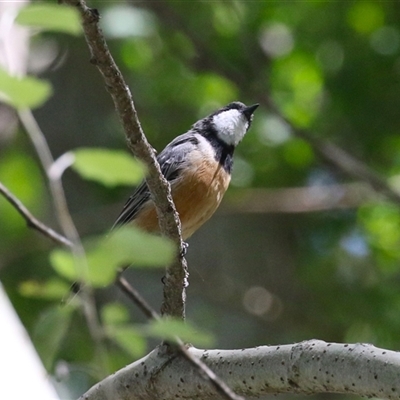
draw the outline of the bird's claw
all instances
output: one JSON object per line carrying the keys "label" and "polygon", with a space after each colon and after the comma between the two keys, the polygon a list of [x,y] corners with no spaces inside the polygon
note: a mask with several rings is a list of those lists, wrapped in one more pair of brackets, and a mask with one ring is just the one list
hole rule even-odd
{"label": "bird's claw", "polygon": [[183,241],[181,247],[180,253],[181,257],[182,257],[186,256],[188,247],[189,247],[189,244],[188,243]]}

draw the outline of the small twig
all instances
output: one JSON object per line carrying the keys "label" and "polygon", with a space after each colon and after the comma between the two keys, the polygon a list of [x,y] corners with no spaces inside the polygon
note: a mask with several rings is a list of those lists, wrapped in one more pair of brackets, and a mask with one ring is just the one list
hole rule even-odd
{"label": "small twig", "polygon": [[158,319],[159,317],[158,315],[149,305],[136,289],[133,288],[126,279],[122,276],[123,270],[117,272],[117,276],[115,282],[116,286],[120,288],[138,307],[149,319]]}
{"label": "small twig", "polygon": [[[174,342],[172,344],[180,354],[202,374],[209,380],[218,393],[228,400],[244,400],[244,398],[234,393],[230,387],[221,379],[206,365],[199,359],[195,357],[188,351],[187,347],[181,339],[176,336]],[[158,313],[154,310],[140,294],[139,292],[130,285],[122,275],[123,270],[118,272],[115,283],[141,310],[149,319],[156,320],[160,320],[161,318]]]}
{"label": "small twig", "polygon": [[344,150],[335,144],[329,141],[320,139],[312,136],[308,131],[295,127],[283,114],[271,98],[267,94],[263,93],[260,97],[269,108],[290,127],[295,136],[299,137],[309,143],[316,153],[323,159],[350,177],[360,179],[367,183],[377,192],[382,193],[388,198],[396,203],[400,204],[400,194],[393,189],[384,178],[366,164]]}
{"label": "small twig", "polygon": [[180,221],[171,194],[169,184],[162,174],[155,155],[145,136],[139,121],[130,90],[123,77],[110,52],[99,25],[100,16],[97,10],[87,7],[84,0],[64,0],[64,3],[77,7],[81,15],[85,37],[91,53],[91,62],[96,65],[103,77],[107,88],[114,102],[115,107],[124,129],[129,147],[133,153],[137,157],[147,166],[148,172],[146,181],[156,207],[161,233],[174,241],[177,246],[177,255],[173,264],[167,268],[164,284],[164,298],[161,313],[183,319],[185,315],[185,290],[188,273],[186,261],[181,252],[183,245]]}
{"label": "small twig", "polygon": [[72,242],[65,237],[55,231],[34,217],[30,212],[17,197],[15,197],[0,181],[0,192],[9,203],[14,206],[14,207],[25,220],[28,226],[38,231],[44,235],[48,237],[55,242],[72,248]]}

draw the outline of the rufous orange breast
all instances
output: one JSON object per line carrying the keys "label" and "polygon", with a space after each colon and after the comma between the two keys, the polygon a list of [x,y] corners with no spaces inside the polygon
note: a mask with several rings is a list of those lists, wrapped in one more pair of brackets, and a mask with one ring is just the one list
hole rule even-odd
{"label": "rufous orange breast", "polygon": [[[184,169],[177,180],[171,184],[171,191],[182,225],[182,235],[184,241],[188,238],[205,222],[211,217],[218,207],[229,185],[230,179],[230,175],[215,159],[203,159],[200,163],[196,162],[189,168]],[[138,214],[133,223],[145,230],[151,232],[159,232],[158,220],[156,211],[153,202],[150,200]]]}

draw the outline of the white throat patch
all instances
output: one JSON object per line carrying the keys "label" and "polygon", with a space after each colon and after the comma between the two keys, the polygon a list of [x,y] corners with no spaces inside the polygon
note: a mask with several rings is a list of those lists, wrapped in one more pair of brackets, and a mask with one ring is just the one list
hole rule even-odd
{"label": "white throat patch", "polygon": [[243,138],[246,133],[249,126],[249,123],[243,114],[236,109],[229,109],[231,110],[224,111],[218,114],[213,117],[213,123],[217,132],[218,137],[226,143],[230,145],[236,146]]}

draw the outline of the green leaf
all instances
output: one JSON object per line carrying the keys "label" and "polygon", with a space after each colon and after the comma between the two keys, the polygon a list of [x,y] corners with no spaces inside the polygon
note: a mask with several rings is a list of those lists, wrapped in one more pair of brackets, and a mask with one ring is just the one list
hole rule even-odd
{"label": "green leaf", "polygon": [[70,305],[69,306],[53,307],[46,310],[38,321],[34,331],[33,340],[40,356],[47,370],[51,369],[52,365],[69,327],[73,313],[75,308]]}
{"label": "green leaf", "polygon": [[190,323],[175,319],[169,318],[161,318],[163,319],[151,321],[141,329],[142,333],[147,336],[173,341],[177,337],[178,337],[185,342],[194,344],[198,346],[207,347],[211,347],[214,341],[213,336],[209,333],[199,330]]}
{"label": "green leaf", "polygon": [[46,282],[41,282],[30,280],[22,282],[19,286],[19,290],[20,294],[26,297],[38,298],[50,300],[58,300],[64,298],[65,294],[69,292],[70,286],[64,282],[58,279],[52,279]]}
{"label": "green leaf", "polygon": [[61,275],[71,280],[85,280],[95,287],[101,287],[110,284],[115,278],[117,270],[120,266],[130,265],[140,267],[158,267],[168,265],[173,259],[175,252],[175,247],[172,242],[165,238],[149,234],[134,227],[122,227],[115,230],[108,236],[98,236],[85,241],[86,259],[88,267],[88,271],[83,271],[78,275],[79,268],[83,268],[84,264],[80,267],[75,267],[75,261],[72,255],[69,251],[61,249],[53,250],[50,255],[50,261],[54,269]]}
{"label": "green leaf", "polygon": [[310,144],[304,140],[299,138],[293,138],[285,143],[283,147],[283,154],[285,159],[287,163],[297,168],[305,167],[310,165],[314,160],[314,155],[313,150]]}
{"label": "green leaf", "polygon": [[226,104],[232,99],[238,97],[238,90],[234,83],[222,76],[217,74],[211,73],[204,73],[198,75],[193,83],[196,94],[196,102],[203,105],[211,99],[221,104]]}
{"label": "green leaf", "polygon": [[41,3],[43,4],[31,4],[23,8],[18,15],[16,19],[17,22],[22,25],[40,28],[50,31],[62,32],[74,35],[78,35],[82,33],[82,29],[78,10],[68,6]]}
{"label": "green leaf", "polygon": [[109,303],[102,307],[101,314],[101,319],[105,325],[113,326],[118,324],[125,323],[129,321],[129,312],[127,308],[123,305],[118,303]]}
{"label": "green leaf", "polygon": [[108,238],[105,239],[103,243],[105,252],[114,253],[115,257],[122,264],[132,264],[141,267],[162,267],[171,263],[175,254],[175,245],[168,239],[148,233],[134,227],[124,226],[113,231]]}
{"label": "green leaf", "polygon": [[146,348],[146,341],[138,330],[127,324],[130,318],[128,309],[124,305],[117,303],[109,303],[104,306],[101,311],[101,319],[104,325],[108,337],[116,343],[129,354],[135,357],[139,357],[145,354]]}
{"label": "green leaf", "polygon": [[[385,254],[390,258],[397,259],[400,257],[400,212],[398,207],[393,204],[382,201],[378,203],[368,203],[359,208],[358,214],[360,222],[364,228],[370,243],[374,248]],[[391,266],[392,272],[398,271],[398,265],[396,263]]]}
{"label": "green leaf", "polygon": [[375,31],[385,23],[385,12],[380,4],[374,4],[374,2],[356,2],[348,9],[347,16],[347,20],[349,24],[353,29],[362,34],[370,34]]}
{"label": "green leaf", "polygon": [[[1,150],[0,175],[0,181],[35,215],[42,215],[44,196],[46,191],[42,173],[38,166],[37,161],[21,150],[17,151],[8,146],[2,146],[5,148]],[[26,223],[17,212],[3,197],[0,201],[0,236],[9,237],[16,234],[17,236],[26,234]],[[0,242],[0,253],[3,253],[8,248],[9,244],[4,241]],[[18,238],[14,236],[14,241]]]}
{"label": "green leaf", "polygon": [[119,345],[123,349],[134,357],[136,358],[140,357],[144,355],[146,351],[147,345],[146,341],[140,333],[134,327],[130,326],[117,326],[119,327],[106,328],[107,336]]}
{"label": "green leaf", "polygon": [[141,163],[136,160],[127,153],[123,151],[91,148],[83,148],[74,151],[75,161],[72,167],[75,171],[79,173],[83,178],[96,181],[106,186],[127,185],[137,185],[143,178],[145,173],[145,169]]}
{"label": "green leaf", "polygon": [[11,76],[8,72],[3,69],[0,69],[0,101],[10,105],[16,108],[36,108],[42,105],[52,94],[52,87],[48,82],[31,77],[19,77]]}
{"label": "green leaf", "polygon": [[59,275],[64,277],[72,281],[79,280],[78,272],[75,266],[75,262],[71,252],[61,249],[54,249],[50,254],[50,262],[52,266]]}

